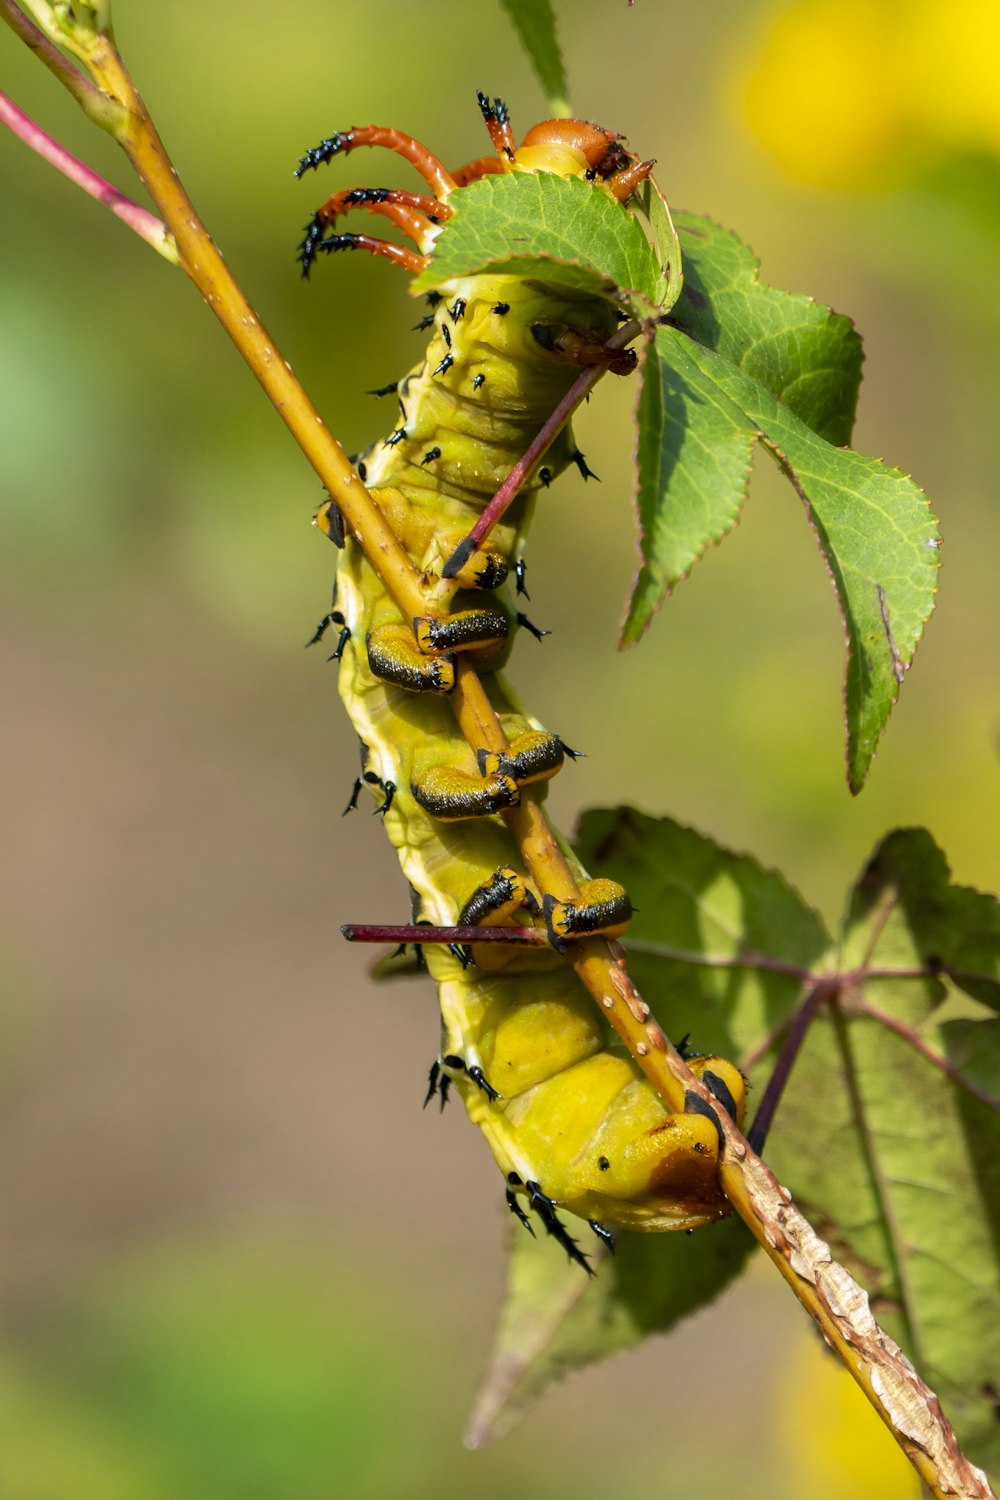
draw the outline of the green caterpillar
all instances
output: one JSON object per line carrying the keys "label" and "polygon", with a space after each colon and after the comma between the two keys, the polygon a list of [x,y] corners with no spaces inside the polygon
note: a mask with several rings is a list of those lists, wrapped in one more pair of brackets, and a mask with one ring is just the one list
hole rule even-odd
{"label": "green caterpillar", "polygon": [[[457,547],[456,589],[447,618],[404,618],[330,500],[316,516],[320,528],[342,548],[332,608],[313,638],[336,626],[341,695],[362,743],[362,771],[349,807],[368,784],[413,894],[415,920],[437,927],[539,927],[549,938],[544,947],[478,942],[470,949],[428,942],[425,962],[439,988],[443,1039],[427,1098],[455,1084],[505,1177],[507,1204],[529,1229],[528,1207],[580,1265],[590,1266],[556,1214],[557,1207],[588,1221],[601,1240],[613,1244],[608,1225],[637,1230],[686,1229],[713,1221],[727,1212],[716,1174],[720,1132],[709,1110],[671,1114],[632,1059],[623,1052],[566,959],[566,947],[583,934],[624,932],[631,910],[626,891],[609,880],[590,881],[574,862],[581,899],[561,902],[533,885],[503,816],[526,798],[539,798],[571,750],[523,712],[500,675],[514,630],[529,623],[498,590],[509,579],[523,593],[523,539],[538,491],[574,460],[586,470],[567,426],[550,447],[510,510],[479,547],[464,545],[470,528],[583,367],[598,364],[623,374],[635,367],[634,354],[607,346],[620,318],[615,300],[560,286],[554,279],[478,274],[447,281],[431,294],[430,342],[422,362],[394,387],[402,413],[398,427],[357,460],[358,473],[414,565],[426,579],[438,579]],[[624,206],[652,166],[632,159],[614,134],[575,120],[544,121],[515,148],[504,105],[479,97],[496,153],[451,174],[425,147],[394,129],[371,126],[333,135],[301,159],[298,175],[362,146],[387,146],[419,169],[434,196],[383,189],[352,189],[330,197],[308,224],[299,257],[306,276],[320,253],[359,248],[422,271],[454,194],[487,173],[544,171],[583,178]],[[460,656],[475,667],[509,742],[509,751],[474,750],[460,732],[448,701]],[[716,1057],[691,1059],[691,1067],[741,1122],[745,1083],[734,1065]],[[398,225],[417,250],[368,236],[333,232],[336,220],[351,207],[364,207]]]}

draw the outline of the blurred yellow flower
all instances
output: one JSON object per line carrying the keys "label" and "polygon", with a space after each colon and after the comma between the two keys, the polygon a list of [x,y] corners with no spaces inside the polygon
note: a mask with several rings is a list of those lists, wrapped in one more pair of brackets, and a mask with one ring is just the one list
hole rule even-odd
{"label": "blurred yellow flower", "polygon": [[1000,7],[995,0],[954,0],[946,7],[924,0],[916,0],[907,9],[907,24],[901,33],[900,66],[909,79],[918,115],[928,133],[950,146],[1000,152]]}
{"label": "blurred yellow flower", "polygon": [[827,1354],[816,1337],[802,1337],[789,1355],[781,1379],[776,1406],[781,1450],[787,1457],[788,1494],[824,1500],[919,1500],[920,1484],[916,1474],[856,1384],[833,1356]]}
{"label": "blurred yellow flower", "polygon": [[824,186],[874,186],[901,178],[923,159],[949,149],[1000,152],[1000,7],[995,0],[956,0],[946,9],[930,0],[804,0],[769,23],[748,76],[743,69],[740,92],[751,129],[792,177]]}

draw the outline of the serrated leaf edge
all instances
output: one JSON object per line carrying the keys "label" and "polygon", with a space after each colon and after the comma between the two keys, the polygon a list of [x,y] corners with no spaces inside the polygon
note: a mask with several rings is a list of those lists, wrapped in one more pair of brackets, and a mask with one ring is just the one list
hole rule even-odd
{"label": "serrated leaf edge", "polygon": [[[850,629],[846,584],[838,588],[839,573],[834,568],[821,538],[823,534],[813,507],[787,455],[779,445],[756,427],[757,441],[770,453],[798,495],[831,584],[841,622],[846,649],[846,660],[842,676],[841,699],[844,713],[845,767],[848,787],[852,795],[857,796],[863,788],[888,725],[890,715],[899,698],[902,678],[894,673],[895,688],[866,760],[853,771],[860,745],[851,728],[848,694],[851,669],[862,653],[861,641]],[[933,543],[937,557],[936,570],[940,569],[941,536],[938,519],[930,507],[929,497],[910,475],[897,468],[887,466],[882,459],[859,453],[854,448],[829,445],[837,451],[849,452],[878,463],[888,478],[904,480],[912,484],[925,501],[933,535],[927,539]],[[886,633],[892,658],[900,661],[904,677],[909,672],[933,609],[933,605],[921,616],[919,629],[915,634],[909,658],[904,661],[898,655],[888,629]],[[939,591],[936,580],[931,591],[932,602]]]}

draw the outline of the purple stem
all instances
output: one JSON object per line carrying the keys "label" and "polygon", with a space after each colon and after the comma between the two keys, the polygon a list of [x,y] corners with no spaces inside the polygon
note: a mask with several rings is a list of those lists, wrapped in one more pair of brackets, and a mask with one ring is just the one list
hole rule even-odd
{"label": "purple stem", "polygon": [[169,260],[176,264],[177,256],[173,241],[163,221],[125,196],[122,192],[83,163],[57,142],[15,105],[8,95],[0,91],[0,120],[31,148],[90,196],[102,204]]}
{"label": "purple stem", "polygon": [[435,943],[446,944],[507,943],[545,946],[548,940],[545,930],[538,928],[461,926],[442,927],[428,924],[394,925],[346,924],[340,928],[347,941],[367,943]]}
{"label": "purple stem", "polygon": [[752,1126],[747,1133],[747,1140],[757,1155],[761,1152],[795,1061],[802,1046],[809,1028],[822,1006],[840,989],[842,981],[838,976],[820,979],[807,995],[795,1016],[763,1094]]}

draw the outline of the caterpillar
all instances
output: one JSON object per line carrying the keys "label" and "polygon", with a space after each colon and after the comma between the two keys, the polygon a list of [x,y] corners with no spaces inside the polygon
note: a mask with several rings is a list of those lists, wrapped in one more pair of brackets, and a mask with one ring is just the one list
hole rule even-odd
{"label": "caterpillar", "polygon": [[[573,862],[580,900],[565,901],[535,887],[505,820],[521,801],[544,798],[548,782],[576,752],[523,711],[501,674],[516,629],[535,629],[517,607],[525,592],[523,545],[537,494],[572,462],[588,472],[567,425],[530,472],[519,497],[486,538],[471,545],[470,528],[583,367],[628,374],[636,355],[611,341],[622,314],[615,298],[563,285],[553,264],[539,278],[484,272],[442,281],[429,295],[427,352],[405,378],[372,394],[398,397],[400,422],[354,461],[360,478],[422,579],[441,589],[443,573],[454,581],[445,617],[404,617],[330,499],[317,511],[317,525],[340,549],[332,606],[308,644],[335,628],[340,694],[361,741],[362,767],[347,810],[369,789],[412,892],[414,923],[405,936],[471,926],[498,942],[427,943],[419,951],[439,991],[442,1042],[426,1095],[444,1102],[453,1084],[503,1172],[507,1207],[533,1233],[531,1214],[582,1268],[592,1268],[559,1212],[585,1220],[602,1243],[613,1247],[613,1230],[689,1229],[722,1218],[727,1207],[716,1177],[721,1134],[709,1108],[692,1093],[686,1113],[671,1113],[615,1038],[567,961],[567,950],[583,934],[622,935],[632,911],[626,890],[610,880],[592,880]],[[653,166],[629,153],[616,133],[569,118],[538,123],[516,146],[504,103],[478,95],[494,152],[451,173],[425,146],[396,129],[374,125],[332,134],[300,159],[297,177],[361,147],[383,147],[410,162],[430,192],[361,187],[334,192],[311,217],[298,252],[304,276],[322,255],[359,248],[419,274],[460,194],[486,175],[531,172],[581,177],[622,209]],[[506,752],[473,748],[459,730],[448,702],[461,658],[475,668],[509,743]],[[737,1068],[721,1058],[692,1056],[689,1065],[740,1123],[746,1086]],[[388,219],[411,242],[408,246],[338,229],[340,217],[356,207]],[[534,944],[498,941],[511,927],[542,939]]]}

